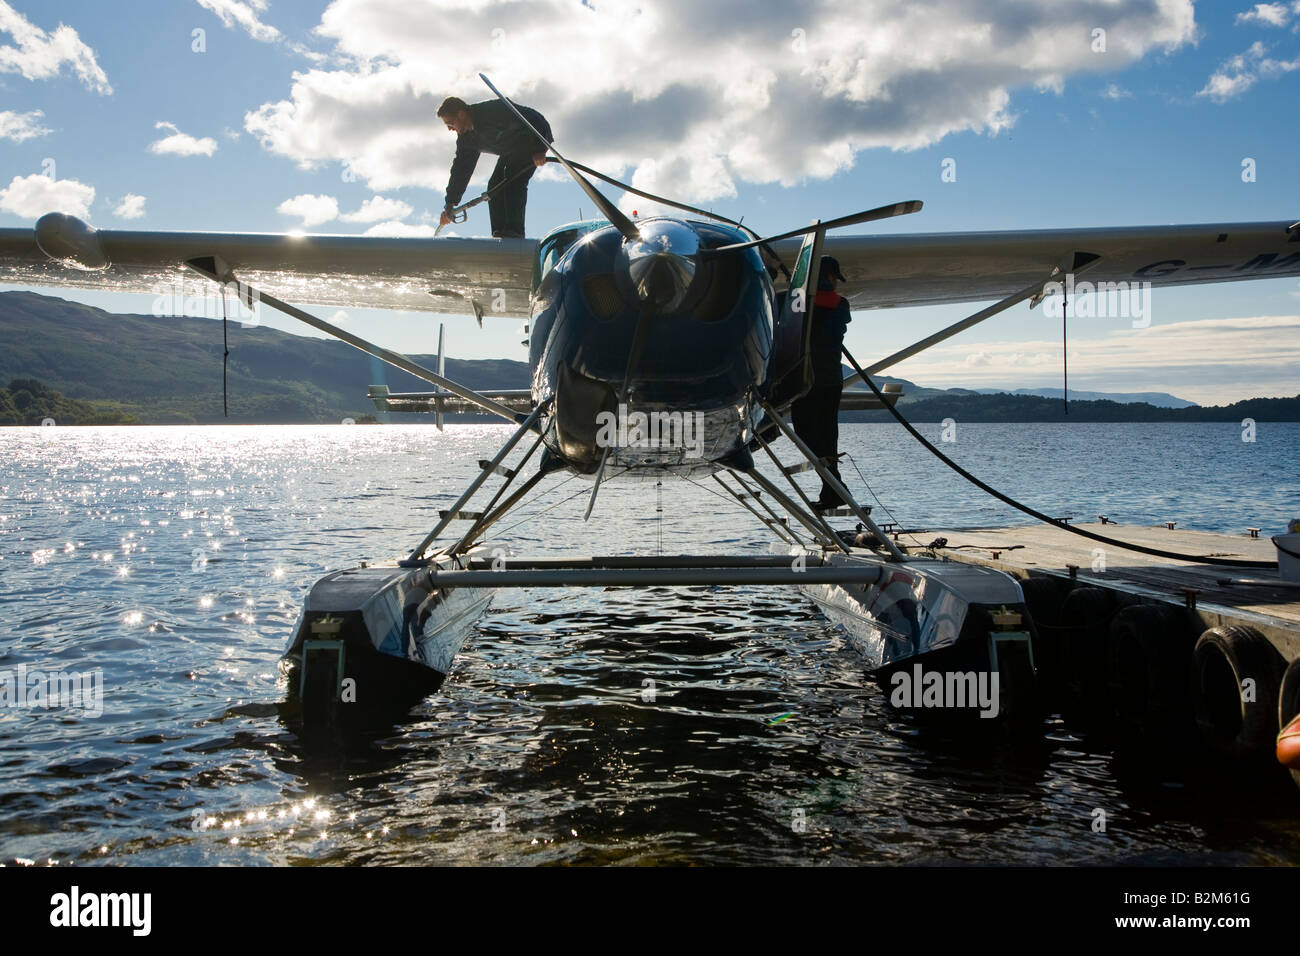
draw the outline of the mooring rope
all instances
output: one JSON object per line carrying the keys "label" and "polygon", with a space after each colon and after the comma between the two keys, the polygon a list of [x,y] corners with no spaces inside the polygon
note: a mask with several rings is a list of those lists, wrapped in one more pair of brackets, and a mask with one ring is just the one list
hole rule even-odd
{"label": "mooring rope", "polygon": [[226,293],[224,285],[221,290],[223,329],[223,416],[228,418],[228,394],[227,379],[229,350],[228,345],[227,322],[227,308]]}
{"label": "mooring rope", "polygon": [[1216,565],[1261,568],[1278,568],[1278,562],[1240,560],[1183,554],[1126,542],[1069,525],[1020,502],[990,486],[953,461],[918,432],[884,396],[861,367],[846,347],[842,346],[843,353],[859,376],[872,391],[894,418],[923,446],[961,476],[989,494],[1022,512],[1062,530],[1123,549],[1171,559]]}

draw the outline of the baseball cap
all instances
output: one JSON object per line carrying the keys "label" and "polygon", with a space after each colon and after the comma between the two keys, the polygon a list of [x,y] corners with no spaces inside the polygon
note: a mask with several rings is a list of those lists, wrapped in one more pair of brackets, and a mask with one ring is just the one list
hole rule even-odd
{"label": "baseball cap", "polygon": [[827,276],[832,276],[840,281],[848,281],[841,272],[838,260],[831,256],[827,255],[823,255],[820,260],[819,278],[823,278]]}

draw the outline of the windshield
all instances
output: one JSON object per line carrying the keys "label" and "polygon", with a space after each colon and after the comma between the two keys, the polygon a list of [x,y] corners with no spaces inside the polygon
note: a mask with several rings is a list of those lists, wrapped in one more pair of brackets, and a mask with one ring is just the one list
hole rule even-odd
{"label": "windshield", "polygon": [[607,226],[607,222],[603,220],[590,220],[556,230],[541,241],[538,247],[534,273],[533,290],[535,292],[542,280],[577,240],[586,234]]}

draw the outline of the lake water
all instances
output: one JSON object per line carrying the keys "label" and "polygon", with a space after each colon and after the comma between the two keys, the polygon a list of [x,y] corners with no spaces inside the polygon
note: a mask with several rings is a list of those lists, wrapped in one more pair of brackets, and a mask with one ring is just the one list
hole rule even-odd
{"label": "lake water", "polygon": [[[0,859],[150,864],[682,862],[701,863],[1300,863],[1300,797],[1192,766],[1158,774],[1133,772],[1105,739],[1053,716],[1032,741],[934,728],[891,710],[841,633],[791,590],[754,588],[499,591],[445,685],[394,726],[325,743],[304,744],[279,714],[286,693],[277,669],[309,586],[326,571],[408,552],[510,431],[507,426],[280,427],[72,428],[0,429],[0,671],[102,673],[102,716],[70,709],[0,708]],[[1050,514],[1239,533],[1250,525],[1278,533],[1300,510],[1296,478],[1300,424],[1260,424],[1251,443],[1236,424],[961,425],[944,450],[984,479]],[[581,521],[590,482],[548,478],[493,540],[517,552],[684,553],[764,551],[763,527],[734,504],[683,480],[604,486],[591,523]],[[964,483],[893,425],[843,425],[846,481],[908,528],[999,525],[1029,520]],[[1093,831],[1096,809],[1106,812],[1106,831]],[[937,443],[940,425],[920,426]]]}

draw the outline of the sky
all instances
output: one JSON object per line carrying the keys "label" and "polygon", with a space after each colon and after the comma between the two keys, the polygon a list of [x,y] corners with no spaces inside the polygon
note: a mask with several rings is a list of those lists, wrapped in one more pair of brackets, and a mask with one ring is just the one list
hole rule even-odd
{"label": "sky", "polygon": [[[444,95],[486,100],[480,70],[514,99],[543,111],[564,154],[645,189],[708,207],[768,234],[898,200],[923,199],[921,214],[846,231],[865,234],[1300,220],[1300,159],[1295,146],[1300,85],[1300,0],[1259,4],[1181,0],[890,0],[633,0],[332,0],[132,0],[0,0],[0,227],[28,226],[52,208],[79,215],[101,229],[431,235],[442,203],[455,140],[433,113]],[[1163,391],[1204,404],[1300,393],[1300,280],[1273,279],[1152,292],[1149,326],[1135,329],[1130,317],[1077,315],[1069,324],[1070,388],[1116,392]],[[1061,320],[1020,306],[889,370],[924,385],[1011,388],[1061,385]],[[526,359],[519,322],[351,309],[339,317],[355,333],[409,354],[435,352],[439,324],[446,321],[449,356]],[[976,310],[974,305],[856,311],[845,342],[864,365]],[[530,184],[527,226],[532,237],[592,212],[590,199],[551,166]],[[151,296],[60,290],[51,293],[119,312],[150,312]],[[488,235],[486,210],[479,206],[457,235]],[[483,158],[467,197],[485,185],[492,157]],[[626,210],[649,211],[645,202],[610,191]],[[298,333],[306,329],[286,318],[266,323]]]}

